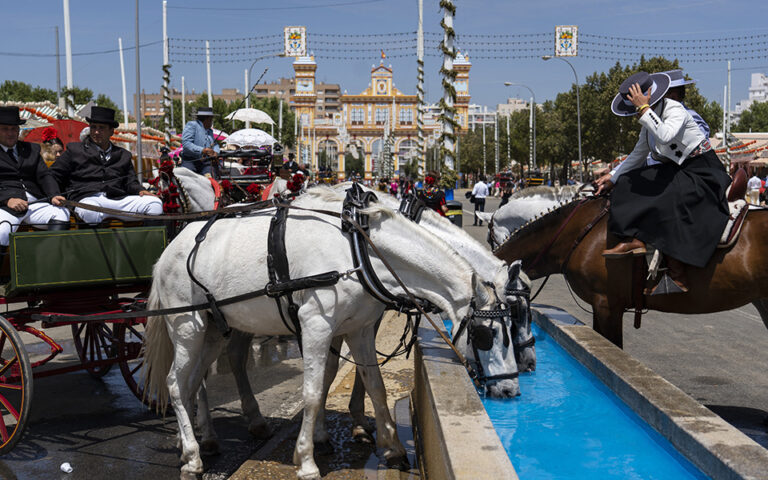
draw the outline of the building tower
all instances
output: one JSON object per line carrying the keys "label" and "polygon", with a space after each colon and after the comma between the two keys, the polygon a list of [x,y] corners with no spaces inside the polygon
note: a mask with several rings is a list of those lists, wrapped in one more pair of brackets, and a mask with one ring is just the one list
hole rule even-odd
{"label": "building tower", "polygon": [[472,65],[467,55],[463,55],[461,52],[457,52],[457,56],[453,63],[453,67],[456,74],[456,79],[453,84],[455,90],[457,95],[457,100],[455,105],[457,116],[456,120],[462,130],[466,131],[468,127],[468,109],[471,97],[469,91],[469,73]]}
{"label": "building tower", "polygon": [[298,119],[299,127],[297,142],[297,149],[300,154],[299,160],[301,164],[309,163],[313,169],[317,169],[317,162],[316,149],[314,144],[315,112],[317,97],[315,86],[315,78],[317,66],[313,56],[297,57],[293,64],[295,75],[295,91],[291,98],[291,102]]}

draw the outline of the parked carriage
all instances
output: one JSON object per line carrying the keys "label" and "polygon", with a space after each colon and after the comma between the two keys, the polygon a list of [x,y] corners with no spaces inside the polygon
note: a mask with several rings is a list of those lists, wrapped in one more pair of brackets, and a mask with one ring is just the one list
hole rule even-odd
{"label": "parked carriage", "polygon": [[[28,231],[11,234],[9,252],[10,281],[0,293],[0,301],[7,309],[0,317],[0,455],[10,452],[21,437],[29,417],[35,379],[84,369],[96,378],[101,378],[117,364],[128,387],[139,399],[143,399],[143,374],[141,354],[145,317],[98,320],[99,315],[143,310],[151,281],[153,265],[167,244],[167,233],[164,227],[144,226],[128,227],[118,222],[113,228],[82,228],[66,231]],[[79,364],[54,365],[51,361],[64,351],[63,347],[46,332],[54,328],[70,328]],[[22,341],[29,336],[39,339],[49,350],[43,354],[28,351],[31,343]],[[68,316],[78,316],[81,320],[67,321]],[[82,316],[92,316],[94,321],[82,320]]]}

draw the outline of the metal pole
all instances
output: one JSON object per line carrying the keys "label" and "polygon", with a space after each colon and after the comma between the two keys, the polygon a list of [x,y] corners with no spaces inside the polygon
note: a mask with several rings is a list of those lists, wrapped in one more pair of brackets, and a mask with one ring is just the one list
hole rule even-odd
{"label": "metal pole", "polygon": [[730,134],[731,132],[731,114],[732,110],[731,97],[732,92],[731,83],[731,62],[729,59],[728,64],[728,86],[727,90],[728,94],[727,109],[727,133]]}
{"label": "metal pole", "polygon": [[74,107],[73,109],[74,99],[71,94],[73,87],[72,54],[71,45],[70,11],[69,6],[69,0],[63,0],[65,32],[65,48],[66,62],[67,88],[70,93],[67,97],[69,101],[67,103],[67,113],[71,118],[74,114]]}
{"label": "metal pole", "polygon": [[136,18],[135,27],[135,32],[136,52],[135,56],[136,62],[136,94],[138,106],[136,117],[137,121],[137,128],[136,132],[137,136],[137,145],[136,149],[137,153],[137,177],[140,183],[142,182],[143,164],[142,150],[141,105],[141,98],[140,94],[141,90],[140,77],[140,63],[139,12],[139,0],[136,0],[135,5]]}
{"label": "metal pole", "polygon": [[282,145],[282,140],[283,118],[283,99],[281,98],[279,102],[278,123],[278,140]]}
{"label": "metal pole", "polygon": [[533,139],[534,131],[534,123],[533,125],[534,118],[533,101],[533,97],[531,97],[530,105],[529,120],[529,140],[530,144],[529,149],[529,165],[533,166],[528,168],[536,169],[536,165],[533,153],[534,143]]}
{"label": "metal pole", "polygon": [[487,160],[486,143],[485,120],[485,112],[482,112],[482,124],[483,146],[483,171],[484,177],[487,173]]}
{"label": "metal pole", "polygon": [[162,7],[163,52],[163,114],[164,136],[166,147],[170,147],[170,130],[171,126],[170,111],[171,100],[170,93],[170,75],[169,52],[169,47],[167,31],[167,1],[163,0]]}
{"label": "metal pole", "polygon": [[418,14],[417,37],[417,96],[418,100],[417,107],[417,112],[418,152],[418,162],[420,173],[426,172],[426,153],[424,131],[424,63],[423,59],[424,51],[423,10],[423,0],[418,0]]}
{"label": "metal pole", "polygon": [[499,144],[498,121],[498,112],[495,112],[494,119],[494,129],[495,151],[495,173],[499,172],[500,161],[499,148]]}
{"label": "metal pole", "polygon": [[452,0],[443,0],[440,5],[443,6],[443,27],[444,31],[443,46],[444,50],[443,63],[443,70],[447,73],[444,73],[442,82],[443,86],[443,99],[445,107],[443,108],[442,135],[442,140],[445,166],[450,169],[454,169],[454,156],[455,152],[454,137],[455,134],[453,125],[454,117],[454,99],[452,93],[452,87],[453,61],[455,54],[453,43],[455,36],[453,25],[455,6]]}
{"label": "metal pole", "polygon": [[[246,68],[245,73],[245,108],[250,108],[250,97],[249,76],[249,72]],[[250,128],[250,121],[246,121],[245,124],[245,128]]]}
{"label": "metal pole", "polygon": [[55,26],[55,39],[56,61],[56,85],[57,105],[61,108],[63,107],[61,99],[61,90],[60,67],[60,58],[59,39],[59,35],[58,26]]}
{"label": "metal pole", "polygon": [[729,170],[730,166],[730,155],[728,137],[728,128],[727,124],[729,115],[727,109],[728,85],[724,85],[723,104],[723,145],[725,149],[726,166]]}
{"label": "metal pole", "polygon": [[507,127],[506,131],[507,135],[507,162],[509,166],[510,170],[512,168],[511,161],[511,147],[510,124],[510,120],[511,114],[506,117],[507,123],[506,127]]}
{"label": "metal pole", "polygon": [[181,120],[182,128],[183,129],[186,123],[186,108],[185,85],[185,79],[183,75],[181,78],[181,104],[182,116]]}
{"label": "metal pole", "polygon": [[124,125],[128,123],[128,115],[127,92],[123,50],[122,42],[122,38],[118,38],[119,48],[119,55],[121,71],[122,87],[123,114]]}
{"label": "metal pole", "polygon": [[[578,76],[575,69],[571,63],[564,58],[555,56],[546,55],[541,58],[546,61],[553,58],[564,61],[573,71],[576,82],[577,117],[578,148],[579,156],[579,162],[581,175],[579,180],[583,181],[583,167],[582,156],[581,133],[580,101],[579,96],[579,85]],[[566,163],[566,178],[567,176],[568,165]]]}
{"label": "metal pole", "polygon": [[207,76],[208,104],[209,108],[213,108],[213,102],[211,86],[210,56],[209,41],[206,40],[205,44],[206,48],[206,62]]}

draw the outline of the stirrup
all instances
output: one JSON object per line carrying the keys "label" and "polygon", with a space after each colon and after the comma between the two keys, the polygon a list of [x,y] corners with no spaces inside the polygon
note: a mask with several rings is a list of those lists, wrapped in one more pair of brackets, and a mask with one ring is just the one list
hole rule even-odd
{"label": "stirrup", "polygon": [[681,293],[685,293],[688,291],[683,289],[675,283],[669,275],[665,272],[662,276],[657,285],[652,289],[648,295],[651,296],[668,294]]}

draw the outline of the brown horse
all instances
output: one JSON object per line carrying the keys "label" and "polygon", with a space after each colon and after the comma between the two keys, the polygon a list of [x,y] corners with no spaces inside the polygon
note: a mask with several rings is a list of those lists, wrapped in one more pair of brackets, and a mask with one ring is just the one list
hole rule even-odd
{"label": "brown horse", "polygon": [[[634,295],[643,295],[633,283],[633,259],[629,256],[619,259],[607,259],[602,256],[603,250],[616,244],[619,240],[607,231],[607,197],[593,197],[566,204],[522,226],[493,252],[496,256],[508,262],[518,259],[523,261],[523,270],[533,279],[562,272],[575,294],[592,306],[594,329],[619,347],[623,343],[622,318],[624,311],[636,307]],[[717,250],[704,268],[687,267],[689,293],[650,296],[644,295],[643,301],[646,308],[658,311],[689,314],[727,311],[753,302],[768,328],[768,241],[768,210],[755,210],[748,214],[737,242],[730,248]]]}

